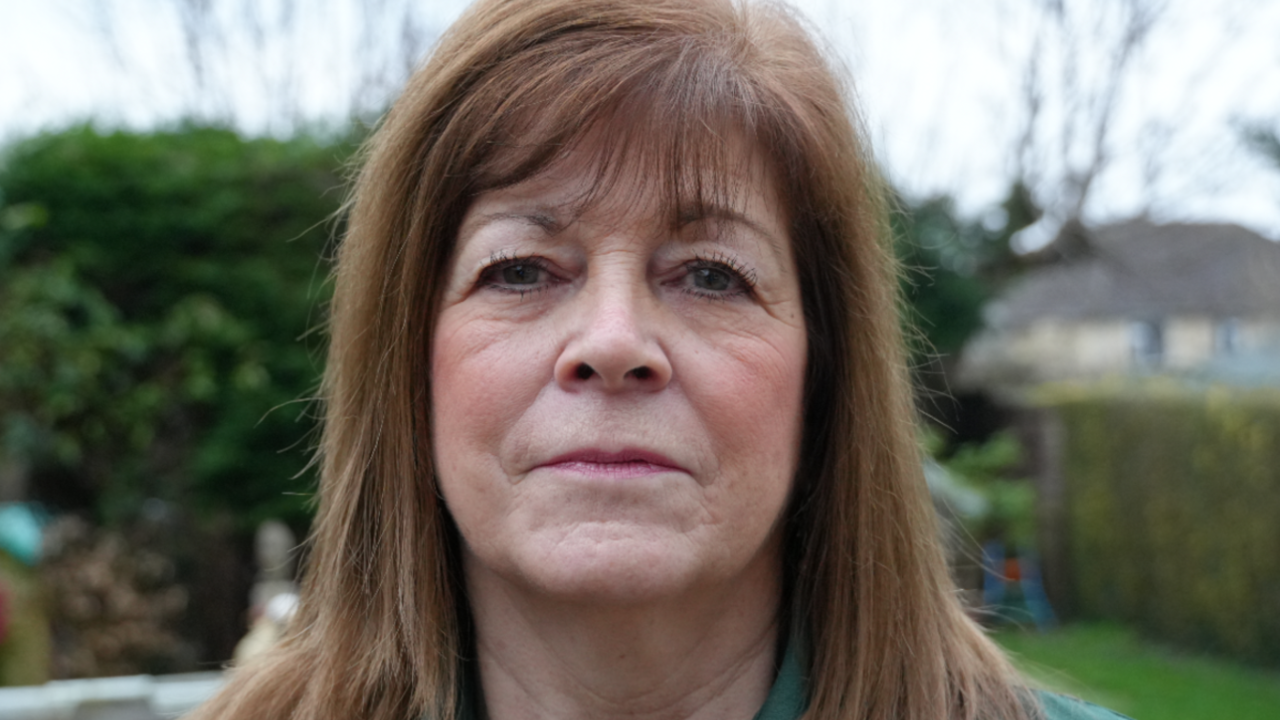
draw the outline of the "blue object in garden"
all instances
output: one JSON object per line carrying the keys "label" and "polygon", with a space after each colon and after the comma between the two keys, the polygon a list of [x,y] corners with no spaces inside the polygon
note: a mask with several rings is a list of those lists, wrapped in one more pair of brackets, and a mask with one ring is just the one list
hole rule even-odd
{"label": "blue object in garden", "polygon": [[996,538],[983,544],[983,599],[984,607],[994,612],[998,619],[1008,622],[1018,622],[1028,614],[1038,630],[1045,631],[1057,625],[1057,619],[1045,593],[1035,552],[1025,552],[1007,559],[1004,543]]}
{"label": "blue object in garden", "polygon": [[1038,565],[1037,559],[1033,553],[1029,553],[1020,558],[1021,575],[1020,580],[1024,601],[1038,630],[1043,631],[1053,628],[1057,625],[1056,616],[1051,607],[1044,589]]}
{"label": "blue object in garden", "polygon": [[982,554],[983,582],[983,607],[991,609],[997,608],[1005,601],[1005,579],[1003,575],[1003,570],[1005,563],[1004,545],[1001,541],[993,539],[983,543]]}
{"label": "blue object in garden", "polygon": [[28,566],[34,566],[39,559],[42,545],[42,522],[41,513],[30,504],[22,503],[1,503],[0,508],[0,548]]}

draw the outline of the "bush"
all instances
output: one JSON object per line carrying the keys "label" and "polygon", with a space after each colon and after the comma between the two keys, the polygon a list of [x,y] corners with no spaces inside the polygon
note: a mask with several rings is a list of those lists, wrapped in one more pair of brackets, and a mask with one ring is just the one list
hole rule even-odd
{"label": "bush", "polygon": [[[301,535],[309,523],[314,475],[308,472],[309,444],[317,426],[307,400],[320,382],[322,338],[309,332],[323,326],[329,269],[325,256],[343,195],[341,169],[355,144],[344,138],[247,139],[224,129],[191,127],[145,133],[105,132],[86,126],[38,135],[7,146],[0,161],[0,463],[20,468],[33,497],[57,512],[75,511],[110,535],[133,538],[142,527],[190,601],[180,609],[173,593],[153,602],[123,585],[93,585],[76,595],[66,588],[93,578],[129,572],[142,584],[157,582],[147,568],[129,566],[114,544],[81,554],[86,560],[59,574],[64,600],[54,621],[83,635],[83,644],[60,653],[62,675],[92,674],[150,667],[174,670],[228,658],[242,629],[250,574],[246,569],[253,528],[268,517],[284,519]],[[157,638],[155,647],[138,639],[150,633]]]}
{"label": "bush", "polygon": [[55,522],[46,533],[49,555],[42,563],[42,576],[45,588],[45,611],[49,614],[54,638],[52,675],[60,679],[171,672],[191,666],[192,650],[177,632],[178,621],[188,604],[188,592],[176,582],[174,565],[170,558],[149,543],[133,541],[114,531],[96,531],[78,518],[66,516]]}
{"label": "bush", "polygon": [[321,324],[328,271],[323,255],[342,193],[339,168],[351,145],[303,137],[291,140],[245,139],[227,130],[193,127],[143,134],[76,128],[26,139],[7,148],[0,169],[0,453],[31,467],[33,484],[56,507],[89,510],[106,524],[131,524],[148,498],[158,498],[202,517],[231,516],[242,533],[266,517],[286,517],[299,527],[307,523],[306,482],[295,480],[308,462],[302,441],[315,424],[296,401],[313,393],[319,378],[318,340],[309,347],[298,339]]}
{"label": "bush", "polygon": [[1161,638],[1271,664],[1280,664],[1280,545],[1280,391],[1182,390],[1150,391],[1138,393],[1084,392],[1052,401],[1066,428],[1065,464],[1068,534],[1074,586],[1074,604],[1082,615],[1128,621]]}

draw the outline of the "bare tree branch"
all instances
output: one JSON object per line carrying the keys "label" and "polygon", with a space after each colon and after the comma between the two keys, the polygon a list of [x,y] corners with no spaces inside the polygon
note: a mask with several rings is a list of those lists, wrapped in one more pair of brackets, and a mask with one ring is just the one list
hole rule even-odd
{"label": "bare tree branch", "polygon": [[[338,121],[381,112],[439,34],[428,20],[424,4],[407,0],[310,0],[303,6],[296,0],[173,0],[161,6],[172,12],[148,16],[146,30],[154,40],[152,54],[164,47],[178,48],[177,63],[167,67],[167,76],[175,79],[181,114],[189,118],[284,134],[315,120],[318,112]],[[124,27],[137,31],[138,20],[129,0],[95,0],[91,33],[127,74],[148,78],[146,53],[123,52],[127,39]],[[317,103],[328,103],[327,110],[317,110]]]}

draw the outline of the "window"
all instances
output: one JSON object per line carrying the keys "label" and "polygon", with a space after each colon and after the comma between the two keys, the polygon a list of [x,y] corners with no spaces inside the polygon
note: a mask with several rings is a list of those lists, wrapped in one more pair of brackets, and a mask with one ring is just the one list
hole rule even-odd
{"label": "window", "polygon": [[1151,367],[1158,366],[1162,363],[1164,355],[1164,335],[1162,323],[1158,321],[1134,321],[1130,327],[1130,336],[1133,362],[1136,366],[1145,367]]}
{"label": "window", "polygon": [[1239,351],[1240,331],[1240,322],[1235,318],[1219,319],[1214,326],[1214,356],[1233,356]]}

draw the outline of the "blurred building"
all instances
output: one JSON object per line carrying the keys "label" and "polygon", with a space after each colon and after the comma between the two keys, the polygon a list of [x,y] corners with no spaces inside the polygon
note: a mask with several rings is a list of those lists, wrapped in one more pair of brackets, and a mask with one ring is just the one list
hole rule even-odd
{"label": "blurred building", "polygon": [[1096,379],[1111,375],[1163,373],[1193,374],[1280,385],[1280,245],[1241,227],[1228,224],[1157,224],[1141,220],[1089,229],[1074,224],[1063,229],[1050,248],[1050,258],[1020,278],[986,309],[986,328],[965,349],[958,372],[960,385],[1009,396],[1041,382]]}
{"label": "blurred building", "polygon": [[[1091,229],[1072,222],[1058,227],[1030,227],[1052,242],[1028,261],[1031,266],[985,309],[985,328],[963,349],[954,384],[970,396],[983,398],[1011,426],[1025,451],[1023,473],[1035,483],[1036,538],[1046,589],[1055,611],[1070,617],[1079,598],[1072,549],[1094,529],[1079,526],[1078,478],[1069,477],[1067,455],[1080,449],[1071,438],[1081,428],[1069,425],[1048,395],[1030,392],[1049,383],[1061,382],[1102,392],[1122,392],[1141,406],[1154,388],[1177,388],[1194,396],[1204,387],[1224,385],[1250,388],[1280,388],[1280,244],[1233,224],[1161,224],[1136,220]],[[1112,424],[1099,436],[1147,437],[1138,426],[1127,426]],[[1108,448],[1108,463],[1133,462],[1122,444]],[[1170,412],[1167,405],[1145,404],[1148,420]],[[1163,473],[1153,484],[1160,487],[1178,485]],[[1248,429],[1263,440],[1258,445],[1269,445],[1265,428]],[[1150,465],[1148,458],[1126,467]]]}

